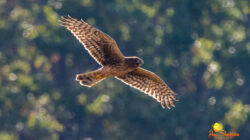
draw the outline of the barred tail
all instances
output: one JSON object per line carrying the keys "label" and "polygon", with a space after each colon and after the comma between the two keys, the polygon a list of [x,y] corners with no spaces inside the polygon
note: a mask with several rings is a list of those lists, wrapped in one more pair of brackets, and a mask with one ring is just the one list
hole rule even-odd
{"label": "barred tail", "polygon": [[77,74],[76,77],[76,81],[79,81],[82,86],[92,87],[94,85],[100,82],[106,78],[104,77],[100,74],[100,70],[96,70],[98,71],[88,72],[90,73]]}

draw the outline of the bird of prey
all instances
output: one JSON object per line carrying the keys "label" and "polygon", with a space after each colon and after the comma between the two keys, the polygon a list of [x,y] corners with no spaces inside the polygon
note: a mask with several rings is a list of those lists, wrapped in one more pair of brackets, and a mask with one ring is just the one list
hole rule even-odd
{"label": "bird of prey", "polygon": [[103,32],[92,26],[82,20],[78,20],[69,16],[62,16],[60,20],[60,25],[65,27],[82,43],[85,48],[89,53],[102,67],[95,71],[90,72],[76,75],[76,80],[83,86],[91,87],[96,84],[108,77],[114,77],[120,80],[126,84],[135,88],[151,96],[159,102],[160,102],[163,109],[166,106],[169,110],[171,106],[175,107],[174,101],[178,101],[175,97],[175,93],[154,73],[144,69],[141,67],[143,64],[143,60],[138,57],[127,57],[123,56],[116,43],[112,38]]}

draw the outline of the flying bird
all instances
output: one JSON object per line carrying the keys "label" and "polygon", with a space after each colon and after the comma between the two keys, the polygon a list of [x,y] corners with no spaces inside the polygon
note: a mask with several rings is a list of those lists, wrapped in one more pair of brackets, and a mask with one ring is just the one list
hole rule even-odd
{"label": "flying bird", "polygon": [[178,101],[175,97],[176,94],[168,87],[164,81],[160,79],[157,75],[150,71],[146,70],[141,67],[144,63],[142,59],[135,56],[131,57],[127,57],[123,56],[116,43],[115,40],[103,32],[92,26],[82,20],[78,20],[69,16],[62,16],[60,20],[60,25],[65,27],[82,43],[84,47],[89,53],[96,61],[102,67],[97,70],[90,72],[76,75],[76,80],[83,86],[91,87],[100,82],[106,78],[110,77],[114,77],[120,80],[126,84],[139,90],[151,96],[159,102],[163,108],[167,107],[169,110],[171,106],[175,107],[174,101]]}

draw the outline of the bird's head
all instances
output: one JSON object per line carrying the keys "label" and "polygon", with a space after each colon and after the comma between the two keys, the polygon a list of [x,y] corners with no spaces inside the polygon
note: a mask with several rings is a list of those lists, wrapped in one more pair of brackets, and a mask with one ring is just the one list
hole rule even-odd
{"label": "bird's head", "polygon": [[143,65],[144,63],[142,59],[138,57],[134,57],[136,56],[132,57],[127,57],[126,59],[129,66],[134,67],[139,67]]}

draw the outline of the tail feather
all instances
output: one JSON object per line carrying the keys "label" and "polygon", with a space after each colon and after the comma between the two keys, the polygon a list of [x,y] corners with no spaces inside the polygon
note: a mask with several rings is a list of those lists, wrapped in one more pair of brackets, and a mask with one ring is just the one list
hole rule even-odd
{"label": "tail feather", "polygon": [[76,79],[76,81],[79,81],[82,86],[92,87],[94,85],[100,82],[106,78],[104,77],[99,74],[97,73],[99,72],[89,72],[91,73],[77,74]]}

